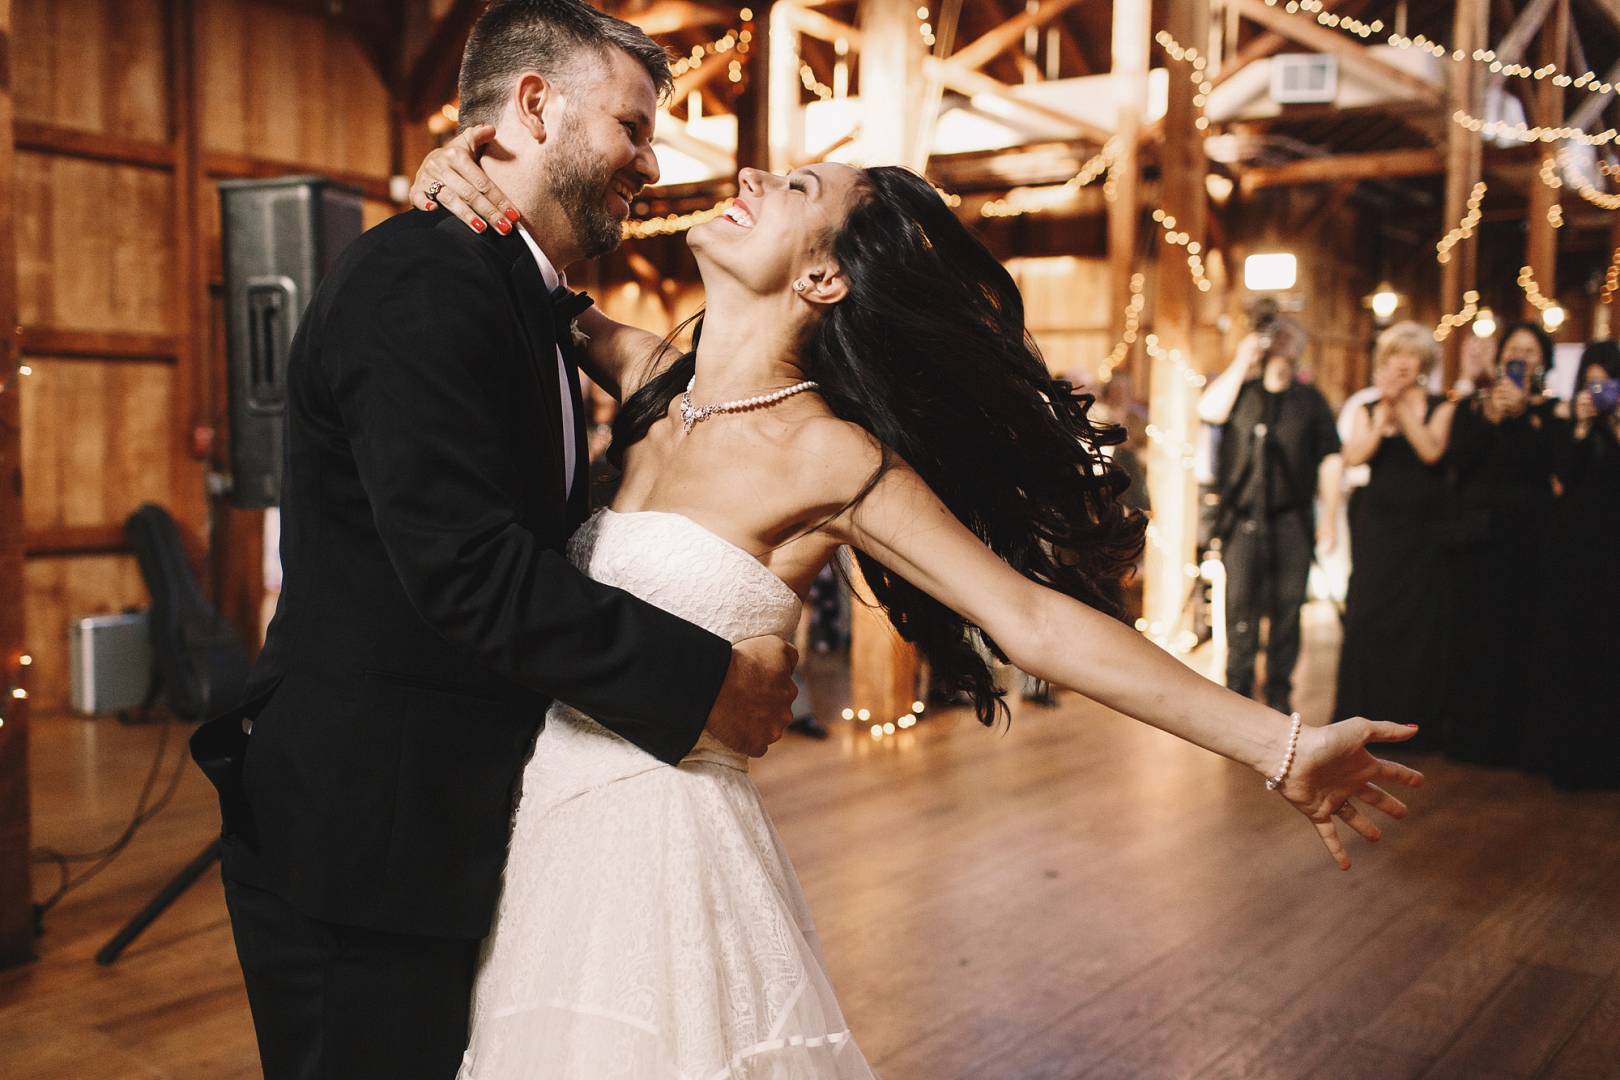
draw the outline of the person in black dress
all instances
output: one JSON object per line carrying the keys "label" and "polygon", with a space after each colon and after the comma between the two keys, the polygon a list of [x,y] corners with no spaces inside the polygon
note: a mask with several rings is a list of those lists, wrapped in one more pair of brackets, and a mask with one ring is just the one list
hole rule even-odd
{"label": "person in black dress", "polygon": [[1370,478],[1351,503],[1352,568],[1344,615],[1344,634],[1333,719],[1372,714],[1424,726],[1408,747],[1436,741],[1429,729],[1434,707],[1432,668],[1440,631],[1439,538],[1446,486],[1441,463],[1455,406],[1425,391],[1426,378],[1439,353],[1431,331],[1411,321],[1393,325],[1377,339],[1373,380],[1379,396],[1353,413],[1351,432],[1341,452],[1345,466],[1369,465]]}
{"label": "person in black dress", "polygon": [[1490,383],[1456,410],[1446,457],[1454,488],[1443,556],[1446,563],[1446,629],[1440,669],[1438,717],[1446,752],[1459,760],[1496,765],[1522,765],[1520,732],[1534,695],[1544,689],[1543,660],[1529,645],[1536,618],[1541,534],[1554,500],[1553,477],[1555,452],[1567,427],[1541,392],[1542,377],[1551,364],[1552,341],[1538,325],[1516,322],[1504,330]]}
{"label": "person in black dress", "polygon": [[1616,663],[1620,658],[1620,447],[1620,410],[1615,409],[1616,380],[1620,380],[1620,347],[1611,341],[1592,344],[1583,355],[1570,411],[1573,423],[1569,439],[1561,446],[1556,472],[1564,492],[1553,507],[1544,536],[1535,652],[1545,674],[1538,682],[1537,705],[1524,732],[1527,759],[1546,769],[1555,784],[1570,788],[1620,788],[1620,695],[1617,691]]}

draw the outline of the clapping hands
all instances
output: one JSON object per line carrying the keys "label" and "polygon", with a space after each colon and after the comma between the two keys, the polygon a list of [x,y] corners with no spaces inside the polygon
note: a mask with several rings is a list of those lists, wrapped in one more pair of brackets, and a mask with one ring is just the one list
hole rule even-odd
{"label": "clapping hands", "polygon": [[1366,747],[1372,742],[1403,742],[1418,733],[1414,726],[1352,718],[1325,727],[1303,727],[1292,769],[1277,791],[1311,821],[1324,847],[1341,869],[1349,870],[1351,862],[1335,823],[1335,818],[1370,842],[1377,842],[1383,833],[1369,813],[1373,808],[1393,819],[1403,819],[1409,813],[1406,804],[1379,785],[1394,784],[1415,788],[1423,783],[1423,774],[1406,766],[1374,756]]}

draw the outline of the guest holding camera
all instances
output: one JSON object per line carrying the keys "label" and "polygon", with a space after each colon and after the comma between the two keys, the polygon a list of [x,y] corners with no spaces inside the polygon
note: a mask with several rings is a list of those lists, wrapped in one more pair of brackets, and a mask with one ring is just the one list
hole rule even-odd
{"label": "guest holding camera", "polygon": [[1300,617],[1316,540],[1315,499],[1320,486],[1326,507],[1323,530],[1330,530],[1337,513],[1338,484],[1323,480],[1322,462],[1340,449],[1333,413],[1319,389],[1299,380],[1297,368],[1307,343],[1304,331],[1294,320],[1268,313],[1256,319],[1256,331],[1242,340],[1229,367],[1210,382],[1198,406],[1201,421],[1221,428],[1216,474],[1221,506],[1215,532],[1221,540],[1228,585],[1227,624],[1229,644],[1226,685],[1245,696],[1253,694],[1261,618],[1269,619],[1264,698],[1269,707],[1291,712],[1292,675],[1300,650]]}
{"label": "guest holding camera", "polygon": [[1620,700],[1615,691],[1615,666],[1620,655],[1620,457],[1620,348],[1613,341],[1590,344],[1581,357],[1570,414],[1574,425],[1558,456],[1557,471],[1564,493],[1553,506],[1544,535],[1535,654],[1545,676],[1538,680],[1537,708],[1525,730],[1527,757],[1546,769],[1554,783],[1566,788],[1620,788]]}
{"label": "guest holding camera", "polygon": [[1431,330],[1413,322],[1400,322],[1383,331],[1377,342],[1374,361],[1374,396],[1354,411],[1341,457],[1346,467],[1368,466],[1369,477],[1352,502],[1350,522],[1353,561],[1344,614],[1344,634],[1333,719],[1369,714],[1424,726],[1418,738],[1424,738],[1434,711],[1432,664],[1440,633],[1439,544],[1446,494],[1445,476],[1441,466],[1455,409],[1445,398],[1427,393],[1427,378],[1439,355]]}
{"label": "guest holding camera", "polygon": [[1445,750],[1457,759],[1486,764],[1522,764],[1520,729],[1535,694],[1543,688],[1540,658],[1525,647],[1536,622],[1540,537],[1555,497],[1552,482],[1556,450],[1568,431],[1540,390],[1552,358],[1552,339],[1537,325],[1521,321],[1504,329],[1490,379],[1471,400],[1458,404],[1446,458],[1453,480],[1453,503],[1445,539],[1447,607],[1438,710]]}

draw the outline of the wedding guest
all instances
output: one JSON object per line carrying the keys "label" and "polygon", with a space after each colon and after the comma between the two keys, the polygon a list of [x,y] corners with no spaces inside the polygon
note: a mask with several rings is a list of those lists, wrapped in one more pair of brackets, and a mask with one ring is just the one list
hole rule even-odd
{"label": "wedding guest", "polygon": [[1535,625],[1541,532],[1553,502],[1554,457],[1563,424],[1542,392],[1542,381],[1552,362],[1552,340],[1539,326],[1524,321],[1505,328],[1488,381],[1476,395],[1457,406],[1445,459],[1452,475],[1453,497],[1444,543],[1446,608],[1438,686],[1437,716],[1446,752],[1461,760],[1496,765],[1520,765],[1520,726],[1541,686],[1542,659],[1526,645]]}
{"label": "wedding guest", "polygon": [[1611,341],[1589,345],[1581,358],[1571,413],[1570,438],[1562,444],[1556,467],[1564,492],[1553,506],[1543,538],[1535,655],[1544,677],[1537,679],[1536,707],[1524,732],[1528,759],[1546,769],[1557,785],[1570,788],[1620,788],[1620,723],[1615,666],[1620,657],[1620,448],[1620,347]]}
{"label": "wedding guest", "polygon": [[1430,329],[1413,322],[1400,322],[1383,331],[1377,342],[1374,363],[1374,400],[1364,399],[1350,418],[1350,430],[1341,453],[1345,467],[1368,469],[1366,484],[1353,497],[1350,521],[1353,562],[1347,596],[1334,719],[1363,714],[1393,716],[1402,722],[1426,725],[1433,713],[1433,666],[1440,628],[1439,535],[1445,505],[1445,479],[1441,466],[1455,406],[1425,388],[1439,351]]}

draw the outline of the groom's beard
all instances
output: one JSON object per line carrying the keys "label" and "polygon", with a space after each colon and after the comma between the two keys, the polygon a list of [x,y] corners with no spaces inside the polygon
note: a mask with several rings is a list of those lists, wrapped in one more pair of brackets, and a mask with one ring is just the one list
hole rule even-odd
{"label": "groom's beard", "polygon": [[579,137],[565,135],[554,151],[554,156],[546,175],[554,197],[572,226],[584,257],[591,258],[611,252],[620,242],[622,231],[620,219],[603,204],[616,172],[590,160]]}

